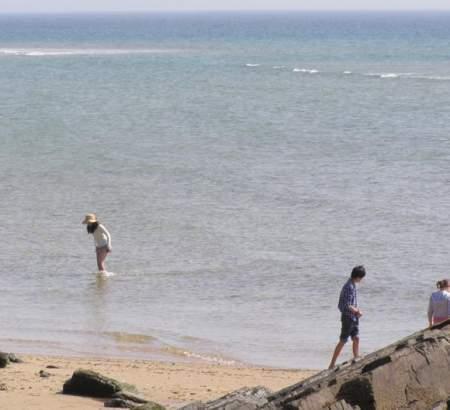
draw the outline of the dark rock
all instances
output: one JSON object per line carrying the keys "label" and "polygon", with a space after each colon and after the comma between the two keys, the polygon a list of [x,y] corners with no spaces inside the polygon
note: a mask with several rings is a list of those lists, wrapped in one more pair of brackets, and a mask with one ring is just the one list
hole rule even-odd
{"label": "dark rock", "polygon": [[48,369],[60,369],[60,367],[53,365],[49,365],[45,367]]}
{"label": "dark rock", "polygon": [[136,406],[136,402],[131,401],[118,398],[108,399],[104,404],[104,407],[117,408],[126,408],[130,409]]}
{"label": "dark rock", "polygon": [[7,391],[8,389],[6,385],[7,384],[1,383],[0,384],[0,391]]}
{"label": "dark rock", "polygon": [[450,386],[450,319],[430,329],[425,329],[385,348],[368,355],[354,363],[345,363],[331,370],[325,370],[306,380],[271,395],[267,398],[268,403],[259,408],[266,410],[343,410],[359,408],[363,410],[388,409],[410,409],[417,410],[446,408]]}
{"label": "dark rock", "polygon": [[147,403],[141,405],[135,406],[137,407],[132,407],[131,410],[167,410],[163,406],[157,403],[148,401]]}
{"label": "dark rock", "polygon": [[39,375],[41,376],[39,377],[46,378],[50,377],[50,373],[47,372],[43,370],[40,370]]}
{"label": "dark rock", "polygon": [[70,379],[66,381],[63,387],[63,394],[68,394],[85,396],[103,398],[111,398],[116,393],[122,390],[123,386],[121,383],[115,380],[104,376],[98,373],[88,370],[84,370],[80,369],[80,370],[75,371]]}
{"label": "dark rock", "polygon": [[24,361],[19,358],[13,353],[9,353],[8,355],[9,357],[9,361],[13,363],[24,363],[22,362]]}
{"label": "dark rock", "polygon": [[243,388],[228,394],[216,400],[205,403],[199,402],[195,402],[183,407],[179,410],[231,410],[235,409],[250,410],[255,410],[258,408],[267,404],[267,398],[272,392],[261,386],[251,388]]}
{"label": "dark rock", "polygon": [[143,397],[133,393],[126,391],[119,391],[113,395],[113,398],[121,399],[123,400],[127,400],[133,402],[134,402],[135,407],[137,404],[144,404],[150,401],[148,401],[148,400]]}
{"label": "dark rock", "polygon": [[0,368],[4,368],[10,363],[9,354],[1,352],[0,353]]}
{"label": "dark rock", "polygon": [[7,366],[8,364],[13,363],[23,363],[23,361],[16,356],[16,355],[12,353],[8,353],[0,352],[0,368],[3,368]]}
{"label": "dark rock", "polygon": [[[350,380],[342,385],[337,395],[338,400],[343,400],[352,405],[357,405],[367,410],[375,410],[375,400],[374,395],[371,384],[368,378],[362,377],[357,377],[357,378]],[[362,373],[366,373],[368,371],[364,369],[370,365],[366,365],[362,370]]]}
{"label": "dark rock", "polygon": [[112,395],[113,398],[109,400],[104,403],[105,407],[126,408],[134,408],[143,404],[149,403],[150,402],[143,397],[133,393],[125,391],[120,391]]}
{"label": "dark rock", "polygon": [[206,404],[200,401],[195,401],[197,402],[193,402],[185,406],[178,410],[206,410]]}
{"label": "dark rock", "polygon": [[341,400],[335,403],[334,403],[326,408],[326,410],[360,410],[362,409],[358,406],[352,406],[345,401],[346,400]]}

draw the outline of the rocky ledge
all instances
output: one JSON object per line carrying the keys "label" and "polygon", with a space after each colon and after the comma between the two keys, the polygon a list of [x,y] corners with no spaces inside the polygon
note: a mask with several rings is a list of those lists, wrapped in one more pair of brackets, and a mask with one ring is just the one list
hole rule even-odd
{"label": "rocky ledge", "polygon": [[450,319],[430,329],[425,329],[371,354],[355,362],[345,363],[331,370],[324,371],[302,382],[282,390],[268,397],[265,405],[259,408],[266,410],[286,409],[311,410],[378,410],[407,409],[411,410],[446,409],[450,393]]}
{"label": "rocky ledge", "polygon": [[272,394],[262,387],[250,389],[242,389],[214,401],[205,403],[195,402],[179,410],[407,410],[439,410],[450,409],[450,320],[429,329],[425,329],[356,361],[347,362],[331,370],[325,370],[306,380]]}

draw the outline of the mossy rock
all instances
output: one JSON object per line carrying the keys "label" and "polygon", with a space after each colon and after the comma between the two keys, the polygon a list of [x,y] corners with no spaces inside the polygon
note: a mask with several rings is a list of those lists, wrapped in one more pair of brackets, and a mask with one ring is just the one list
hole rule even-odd
{"label": "mossy rock", "polygon": [[10,362],[9,354],[1,352],[0,353],[0,368],[5,368]]}
{"label": "mossy rock", "polygon": [[129,389],[137,390],[132,386],[123,384],[116,380],[102,375],[96,372],[88,370],[78,369],[80,370],[75,371],[70,379],[66,381],[63,387],[63,394],[67,394],[84,396],[102,398],[111,398],[114,394],[123,390],[131,390]]}

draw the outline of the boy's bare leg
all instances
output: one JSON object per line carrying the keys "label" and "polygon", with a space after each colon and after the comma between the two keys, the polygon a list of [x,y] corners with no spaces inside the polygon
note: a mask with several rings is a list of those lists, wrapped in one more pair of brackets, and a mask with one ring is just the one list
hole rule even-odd
{"label": "boy's bare leg", "polygon": [[352,339],[353,343],[353,347],[352,345],[353,351],[353,355],[355,359],[359,357],[359,337],[355,337]]}
{"label": "boy's bare leg", "polygon": [[331,369],[334,367],[337,360],[342,350],[345,345],[345,342],[341,340],[340,340],[335,349],[333,355],[331,362],[329,366],[329,369]]}

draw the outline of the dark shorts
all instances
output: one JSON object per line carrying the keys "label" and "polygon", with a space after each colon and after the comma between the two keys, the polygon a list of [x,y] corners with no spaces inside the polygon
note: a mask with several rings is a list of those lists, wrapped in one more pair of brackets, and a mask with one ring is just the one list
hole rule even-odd
{"label": "dark shorts", "polygon": [[341,320],[342,324],[341,332],[340,336],[340,340],[344,342],[347,342],[349,337],[353,338],[358,337],[359,333],[359,320],[353,320],[350,318],[346,316],[342,316]]}

